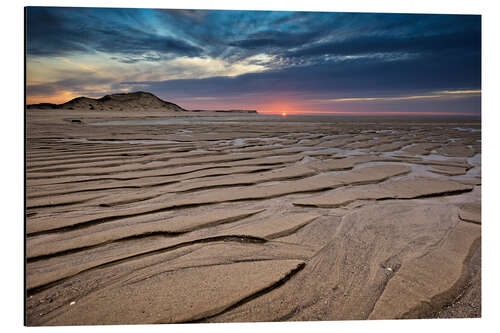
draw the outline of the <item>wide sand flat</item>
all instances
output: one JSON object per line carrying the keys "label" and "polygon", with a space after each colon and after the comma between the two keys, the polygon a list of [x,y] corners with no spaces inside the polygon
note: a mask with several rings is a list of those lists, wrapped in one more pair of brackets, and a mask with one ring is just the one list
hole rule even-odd
{"label": "wide sand flat", "polygon": [[[479,121],[465,119],[272,117],[257,115],[227,115],[184,112],[134,112],[96,113],[67,110],[28,110],[26,118],[26,232],[27,325],[51,325],[145,323],[422,318],[480,316],[481,168],[481,134]],[[143,123],[110,125],[106,121],[135,121]]]}

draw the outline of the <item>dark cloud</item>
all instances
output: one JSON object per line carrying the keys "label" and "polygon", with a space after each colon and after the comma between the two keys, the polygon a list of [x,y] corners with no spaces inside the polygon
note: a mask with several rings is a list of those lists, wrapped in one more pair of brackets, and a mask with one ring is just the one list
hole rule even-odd
{"label": "dark cloud", "polygon": [[480,31],[463,31],[439,35],[398,37],[388,36],[366,36],[339,41],[328,42],[287,53],[286,56],[291,57],[302,57],[324,55],[339,55],[343,56],[350,55],[399,52],[404,53],[440,53],[459,50],[470,52],[480,53],[481,47],[481,35]]}
{"label": "dark cloud", "polygon": [[179,17],[181,20],[185,20],[190,22],[199,24],[202,23],[208,12],[208,11],[197,10],[183,9],[165,9],[164,11],[168,12],[171,15],[175,17]]}
{"label": "dark cloud", "polygon": [[101,92],[96,92],[88,87],[99,85],[107,85],[113,83],[113,78],[107,77],[95,77],[88,74],[79,73],[71,76],[66,79],[60,80],[54,82],[29,85],[26,88],[27,94],[33,96],[41,96],[54,95],[63,91],[71,91],[77,94],[92,96],[101,94]]}
{"label": "dark cloud", "polygon": [[72,52],[88,52],[85,41],[88,37],[88,35],[82,26],[73,24],[66,17],[64,9],[55,10],[47,8],[42,8],[32,7],[26,9],[26,50],[28,55],[47,56],[56,56]]}
{"label": "dark cloud", "polygon": [[235,41],[227,45],[251,49],[264,47],[271,48],[294,47],[303,45],[305,43],[309,43],[314,41],[322,35],[322,34],[316,32],[296,33],[292,33],[276,31],[265,31],[249,35],[247,39]]}
{"label": "dark cloud", "polygon": [[[154,82],[136,82],[161,95],[194,96],[229,96],[239,94],[268,93],[288,93],[293,92],[311,94],[321,93],[328,94],[332,97],[350,95],[365,95],[369,93],[380,93],[384,92],[401,93],[410,91],[447,89],[480,88],[481,82],[481,70],[480,55],[442,57],[437,55],[422,57],[382,62],[377,59],[361,59],[338,62],[331,62],[306,66],[298,66],[265,72],[244,74],[236,77],[216,77],[201,79],[193,79],[173,80]],[[135,82],[125,82],[130,86]]]}
{"label": "dark cloud", "polygon": [[[148,52],[155,52],[159,54],[172,54],[184,56],[195,56],[200,55],[202,51],[201,47],[194,46],[180,39],[155,34],[153,29],[140,29],[134,24],[129,24],[132,16],[128,15],[126,20],[121,22],[112,16],[107,18],[108,14],[101,16],[84,9],[28,7],[27,12],[27,51],[28,55],[47,56],[58,56],[79,53],[91,53],[96,51],[113,54],[134,55],[141,55]],[[124,10],[118,10],[112,14],[120,13]],[[122,14],[116,16],[124,18]],[[148,61],[153,60],[149,57]]]}

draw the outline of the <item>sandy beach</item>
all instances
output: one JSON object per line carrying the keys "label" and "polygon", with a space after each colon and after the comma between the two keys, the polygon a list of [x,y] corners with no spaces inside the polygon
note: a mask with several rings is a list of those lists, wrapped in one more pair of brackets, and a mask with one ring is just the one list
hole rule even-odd
{"label": "sandy beach", "polygon": [[159,323],[285,321],[481,317],[481,121],[471,118],[288,116],[195,112],[38,110],[26,110],[26,313],[28,326],[49,325],[138,324]]}

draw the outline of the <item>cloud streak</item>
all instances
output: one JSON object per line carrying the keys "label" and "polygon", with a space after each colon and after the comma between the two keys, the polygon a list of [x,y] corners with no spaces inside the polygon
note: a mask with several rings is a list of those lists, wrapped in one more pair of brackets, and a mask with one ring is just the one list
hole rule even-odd
{"label": "cloud streak", "polygon": [[462,90],[460,91],[447,91],[437,92],[433,94],[425,95],[396,96],[394,97],[350,97],[342,98],[322,99],[314,100],[314,102],[322,103],[349,102],[378,102],[405,101],[420,100],[446,98],[460,98],[465,97],[476,96],[481,94],[481,90]]}

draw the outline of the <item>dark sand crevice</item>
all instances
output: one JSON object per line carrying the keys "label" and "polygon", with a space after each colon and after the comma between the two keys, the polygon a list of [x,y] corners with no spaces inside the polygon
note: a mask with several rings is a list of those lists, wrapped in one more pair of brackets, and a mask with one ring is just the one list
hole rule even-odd
{"label": "dark sand crevice", "polygon": [[472,254],[468,263],[469,273],[463,288],[454,300],[443,306],[443,308],[436,313],[435,313],[430,317],[439,318],[481,318],[481,245],[479,245]]}
{"label": "dark sand crevice", "polygon": [[393,199],[400,200],[424,199],[430,198],[434,198],[459,195],[473,191],[473,187],[469,189],[465,189],[450,191],[445,191],[440,193],[424,194],[416,196],[412,198],[391,198],[393,197],[379,198],[375,199],[376,201],[393,200]]}
{"label": "dark sand crevice", "polygon": [[[420,318],[431,317],[445,307],[453,302],[470,279],[470,261],[472,256],[481,243],[480,232],[479,228],[459,222],[443,239],[440,245],[409,262],[403,264],[396,279],[391,280],[392,284],[387,286],[385,293],[381,295],[373,311],[370,315],[370,319],[397,318]],[[434,281],[433,287],[424,289],[426,279],[432,278],[432,272],[440,270],[448,274],[442,281]],[[406,300],[392,300],[394,293],[400,293],[403,287],[408,289],[403,294],[410,298]],[[448,253],[455,251],[459,254],[455,257],[450,257]],[[457,248],[457,242],[465,244],[463,248]],[[441,263],[441,266],[430,265],[433,263]],[[468,232],[472,229],[476,232]],[[421,272],[415,273],[421,268]],[[420,279],[424,280],[416,283]]]}
{"label": "dark sand crevice", "polygon": [[[61,162],[65,162],[66,160],[79,159],[82,157],[94,158],[99,161],[99,159],[105,157],[114,158],[123,156],[124,157],[131,157],[138,156],[136,157],[146,156],[150,154],[166,152],[164,151],[172,148],[162,145],[161,149],[151,149],[156,147],[140,147],[143,149],[134,149],[135,147],[118,147],[108,148],[101,147],[103,144],[95,144],[95,148],[85,145],[85,149],[77,147],[78,154],[75,154],[73,150],[51,152],[44,151],[37,154],[31,151],[27,155],[29,161],[38,162],[42,162],[53,161],[55,157]],[[148,149],[144,152],[144,148]],[[60,145],[60,142],[56,143]]]}
{"label": "dark sand crevice", "polygon": [[158,272],[139,279],[133,279],[131,282],[127,279],[120,283],[124,285],[130,286],[139,283],[141,283],[147,280],[152,279],[161,275],[166,274],[183,271],[184,270],[190,270],[198,268],[212,267],[219,266],[225,266],[240,263],[263,262],[269,262],[277,260],[291,260],[295,259],[299,260],[303,258],[293,258],[289,257],[285,258],[278,258],[275,257],[271,258],[254,258],[244,259],[230,260],[226,262],[218,263],[201,264],[197,265],[191,265],[183,267],[178,267]]}
{"label": "dark sand crevice", "polygon": [[[431,198],[444,197],[449,196],[458,195],[472,191],[472,189],[468,190],[461,190],[445,192],[441,193],[422,195],[409,198],[402,198],[394,197],[390,196],[373,199],[366,199],[362,198],[345,201],[341,204],[336,204],[328,205],[322,204],[319,206],[315,204],[311,203],[305,203],[293,202],[293,205],[301,207],[307,207],[330,208],[337,208],[346,206],[353,202],[360,200],[361,201],[376,201],[399,200],[410,200]],[[477,222],[472,221],[468,221],[464,219],[460,219],[466,222],[481,224]],[[309,193],[314,193],[313,191]]]}
{"label": "dark sand crevice", "polygon": [[471,263],[473,255],[481,245],[481,239],[478,237],[470,247],[467,256],[464,260],[462,266],[462,271],[458,280],[448,289],[437,295],[433,296],[429,302],[423,302],[418,306],[403,314],[402,318],[409,319],[420,319],[439,316],[437,315],[458,301],[464,294],[468,288],[470,288],[472,274],[471,267]]}
{"label": "dark sand crevice", "polygon": [[[111,190],[129,190],[140,189],[145,187],[137,185],[138,186],[128,185],[124,185],[122,186],[116,186],[108,187],[104,186],[95,188],[82,189],[68,190],[53,191],[49,192],[38,193],[35,195],[27,195],[27,200],[37,199],[42,198],[51,197],[56,195],[61,196],[59,195],[76,194],[85,194],[97,192],[101,191],[104,192]],[[163,185],[173,183],[176,181],[170,181],[163,184],[158,185]]]}
{"label": "dark sand crevice", "polygon": [[169,232],[151,231],[153,232],[146,232],[125,237],[115,239],[111,241],[102,242],[97,244],[73,248],[65,250],[55,251],[48,254],[39,255],[27,257],[26,261],[28,264],[49,259],[51,259],[77,253],[82,251],[94,249],[113,243],[130,240],[136,239],[140,239],[157,236],[169,237],[173,237],[178,236],[184,234],[180,232],[177,233]]}
{"label": "dark sand crevice", "polygon": [[49,208],[62,207],[80,204],[87,202],[91,199],[95,199],[101,197],[101,195],[99,196],[93,197],[89,199],[77,199],[69,200],[58,202],[54,202],[54,201],[58,201],[51,198],[44,203],[33,203],[28,200],[27,201],[26,209],[38,209]]}
{"label": "dark sand crevice", "polygon": [[470,223],[478,225],[481,225],[481,222],[478,222],[473,220],[469,220],[461,218],[460,219],[460,220],[466,223]]}
{"label": "dark sand crevice", "polygon": [[[216,316],[220,315],[237,308],[242,305],[251,301],[268,293],[273,290],[282,286],[288,281],[296,274],[302,270],[307,265],[304,263],[300,263],[296,268],[292,270],[282,278],[271,285],[264,288],[251,295],[248,296],[230,305],[223,309],[218,309],[208,314],[204,314],[199,316],[200,317],[189,318],[181,322],[184,323],[192,323],[203,322],[212,318]],[[168,323],[161,320],[155,323]]]}
{"label": "dark sand crevice", "polygon": [[473,191],[473,186],[452,181],[432,178],[417,177],[412,179],[406,179],[386,182],[370,187],[352,187],[342,192],[333,192],[325,194],[321,196],[295,201],[292,203],[296,206],[310,207],[333,208],[342,207],[359,200],[373,200],[377,201],[394,200],[408,200],[443,197],[457,195]]}

